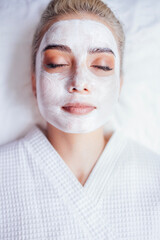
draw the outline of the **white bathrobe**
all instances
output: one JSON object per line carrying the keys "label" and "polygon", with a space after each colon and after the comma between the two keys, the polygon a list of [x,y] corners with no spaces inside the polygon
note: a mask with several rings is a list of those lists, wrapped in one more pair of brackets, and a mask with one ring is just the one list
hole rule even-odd
{"label": "white bathrobe", "polygon": [[41,129],[35,125],[25,136],[25,137],[9,143],[0,147],[0,240],[115,240],[160,240],[160,156],[142,145],[124,135],[120,130],[114,132],[86,182],[84,188],[67,165],[50,143]]}

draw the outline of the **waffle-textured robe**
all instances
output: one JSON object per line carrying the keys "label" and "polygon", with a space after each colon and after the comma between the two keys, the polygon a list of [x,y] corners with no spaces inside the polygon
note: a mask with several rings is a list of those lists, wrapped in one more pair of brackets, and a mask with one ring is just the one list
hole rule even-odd
{"label": "waffle-textured robe", "polygon": [[35,125],[24,137],[1,146],[0,149],[0,240],[116,240],[160,240],[160,156],[132,139],[123,134],[121,130],[115,131],[106,146],[83,187],[67,165],[50,143],[41,129]]}

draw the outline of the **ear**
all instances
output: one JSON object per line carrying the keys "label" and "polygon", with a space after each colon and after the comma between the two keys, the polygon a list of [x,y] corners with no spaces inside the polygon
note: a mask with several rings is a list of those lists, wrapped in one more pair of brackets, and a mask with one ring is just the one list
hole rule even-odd
{"label": "ear", "polygon": [[34,94],[35,97],[37,97],[36,90],[36,80],[35,73],[32,73],[32,90]]}
{"label": "ear", "polygon": [[123,83],[123,78],[124,77],[120,76],[120,88],[119,93],[120,93]]}

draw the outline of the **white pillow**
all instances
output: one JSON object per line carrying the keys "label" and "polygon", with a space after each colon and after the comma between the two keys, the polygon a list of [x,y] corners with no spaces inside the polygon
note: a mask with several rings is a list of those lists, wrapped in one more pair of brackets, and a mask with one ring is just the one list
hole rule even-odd
{"label": "white pillow", "polygon": [[[124,81],[119,102],[109,124],[105,126],[106,131],[113,129],[121,128],[126,134],[160,154],[160,96],[159,92],[160,88],[160,4],[158,0],[153,1],[151,0],[132,1],[126,0],[121,1],[117,0],[109,0],[105,1],[122,23],[126,34],[126,45],[124,59]],[[34,32],[41,14],[50,0],[24,1],[1,1],[0,6],[0,21],[1,25],[0,32],[0,62],[1,66],[0,83],[0,144],[4,144],[22,136],[29,130],[32,125],[38,124],[45,128],[46,124],[39,112],[36,101],[32,93],[30,65],[31,57],[31,44]]]}

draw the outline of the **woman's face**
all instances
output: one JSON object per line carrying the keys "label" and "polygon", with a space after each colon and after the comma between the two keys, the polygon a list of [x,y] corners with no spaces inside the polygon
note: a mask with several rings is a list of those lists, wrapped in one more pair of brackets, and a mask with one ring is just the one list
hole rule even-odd
{"label": "woman's face", "polygon": [[[52,25],[45,34],[41,42],[36,58],[36,84],[37,98],[39,109],[43,117],[48,123],[65,132],[72,133],[84,133],[93,131],[103,126],[108,120],[118,100],[120,88],[120,59],[116,41],[111,31],[104,23],[94,19],[79,19],[68,18],[66,19],[62,19]],[[73,105],[77,103],[80,105]],[[82,106],[83,103],[86,107]]]}

